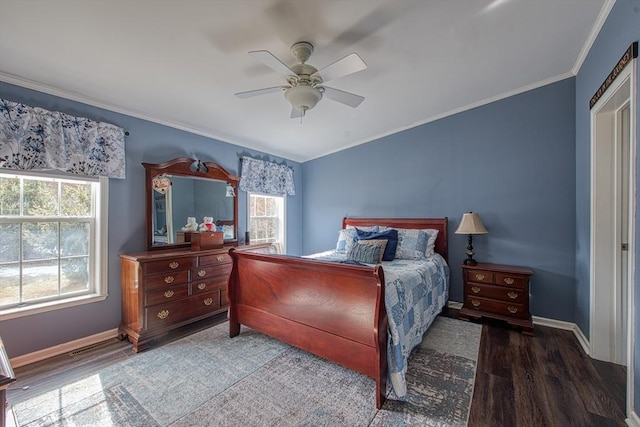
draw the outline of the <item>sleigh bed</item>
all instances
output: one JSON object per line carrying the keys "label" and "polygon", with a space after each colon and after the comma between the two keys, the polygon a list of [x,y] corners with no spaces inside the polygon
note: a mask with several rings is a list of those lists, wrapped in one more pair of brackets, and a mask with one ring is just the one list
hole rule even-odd
{"label": "sleigh bed", "polygon": [[412,349],[421,342],[423,334],[443,308],[448,298],[449,270],[447,264],[447,218],[422,219],[360,218],[343,218],[342,231],[365,230],[397,230],[404,234],[404,242],[410,244],[413,235],[423,237],[425,231],[431,233],[430,245],[422,256],[406,256],[407,251],[401,251],[403,237],[399,238],[398,253],[404,254],[401,258],[374,264],[353,263],[348,259],[346,251],[340,251],[340,239],[336,249],[307,257],[261,254],[231,250],[233,266],[229,284],[229,320],[231,337],[238,336],[241,324],[371,377],[376,382],[376,406],[380,409],[386,397],[386,381],[389,376],[395,396],[402,399],[406,393],[405,373],[409,355]]}

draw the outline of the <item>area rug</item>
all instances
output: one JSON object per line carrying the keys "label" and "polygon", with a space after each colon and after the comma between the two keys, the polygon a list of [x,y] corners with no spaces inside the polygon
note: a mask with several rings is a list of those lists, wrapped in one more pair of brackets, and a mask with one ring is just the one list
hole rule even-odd
{"label": "area rug", "polygon": [[12,402],[20,426],[340,426],[466,426],[472,397],[481,326],[449,318],[438,317],[410,358],[407,375],[409,393],[405,401],[387,400],[381,410],[375,409],[375,385],[372,379],[246,328],[236,338],[228,339],[228,323],[222,324],[139,354],[125,361],[115,364],[81,380],[23,402]]}

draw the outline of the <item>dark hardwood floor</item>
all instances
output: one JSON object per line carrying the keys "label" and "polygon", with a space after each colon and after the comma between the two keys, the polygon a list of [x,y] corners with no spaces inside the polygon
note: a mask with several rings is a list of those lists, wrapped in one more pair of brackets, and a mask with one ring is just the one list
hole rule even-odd
{"label": "dark hardwood floor", "polygon": [[[625,426],[625,405],[626,373],[623,367],[593,360],[586,356],[572,332],[536,325],[534,337],[525,336],[499,322],[483,321],[483,326],[473,399],[469,419],[469,427],[583,426]],[[10,403],[21,401],[82,378],[105,367],[134,355],[129,344],[114,339],[73,356],[66,354],[14,370],[19,380],[12,384],[7,394]],[[226,316],[192,325],[170,334],[165,340],[173,340],[185,335],[226,320]],[[447,309],[443,315],[457,319],[457,310]]]}
{"label": "dark hardwood floor", "polygon": [[[593,360],[585,354],[573,332],[536,325],[533,337],[526,336],[498,321],[482,320],[483,326],[474,392],[468,426],[509,426],[528,427],[557,426],[561,427],[574,426],[586,427],[625,426],[626,390],[626,370],[622,366]],[[448,309],[444,315],[457,318],[457,310]]]}

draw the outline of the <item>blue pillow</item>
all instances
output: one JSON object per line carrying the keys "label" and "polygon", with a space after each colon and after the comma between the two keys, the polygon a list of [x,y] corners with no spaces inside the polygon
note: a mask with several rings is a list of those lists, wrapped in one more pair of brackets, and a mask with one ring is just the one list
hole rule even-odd
{"label": "blue pillow", "polygon": [[382,260],[387,261],[391,261],[394,259],[398,243],[398,231],[394,229],[389,230],[380,232],[367,231],[363,231],[356,228],[357,236],[359,240],[383,239],[387,240],[387,244],[383,255]]}

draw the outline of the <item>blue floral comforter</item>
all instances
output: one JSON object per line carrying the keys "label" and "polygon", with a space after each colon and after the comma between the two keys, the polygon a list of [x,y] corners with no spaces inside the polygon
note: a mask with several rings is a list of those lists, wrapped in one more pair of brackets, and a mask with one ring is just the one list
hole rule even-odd
{"label": "blue floral comforter", "polygon": [[[449,291],[449,268],[446,262],[438,253],[431,258],[418,260],[404,260],[382,261],[385,280],[385,302],[388,315],[388,367],[389,379],[396,397],[402,399],[407,395],[407,387],[405,377],[409,355],[414,347],[421,343],[423,335],[446,304]],[[345,254],[328,251],[308,256],[308,257],[325,261],[344,261]]]}

